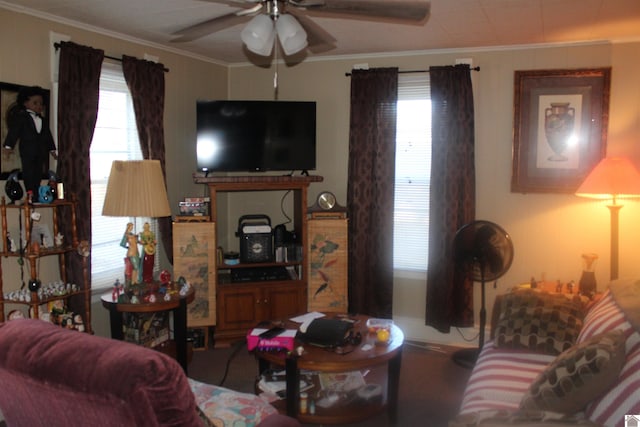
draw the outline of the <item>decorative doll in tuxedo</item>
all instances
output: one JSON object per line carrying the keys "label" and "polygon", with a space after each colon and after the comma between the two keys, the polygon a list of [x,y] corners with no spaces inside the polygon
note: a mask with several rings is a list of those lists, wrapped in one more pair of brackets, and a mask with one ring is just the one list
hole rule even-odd
{"label": "decorative doll in tuxedo", "polygon": [[24,184],[27,191],[31,191],[34,201],[38,199],[40,183],[43,174],[48,168],[48,156],[50,155],[57,160],[56,149],[47,118],[43,118],[45,90],[37,86],[23,88],[19,93],[15,103],[10,106],[7,112],[8,133],[4,143],[4,149],[13,150],[15,146],[19,141],[19,151],[21,159]]}

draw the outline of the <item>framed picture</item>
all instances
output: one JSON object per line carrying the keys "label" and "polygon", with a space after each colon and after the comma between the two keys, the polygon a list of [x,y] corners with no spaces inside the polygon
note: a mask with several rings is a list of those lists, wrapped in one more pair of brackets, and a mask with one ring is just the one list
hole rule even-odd
{"label": "framed picture", "polygon": [[[7,113],[10,107],[16,103],[18,93],[24,88],[29,86],[0,82],[0,144],[3,148],[9,127],[7,121]],[[19,151],[19,140],[15,147],[11,150],[6,150],[1,147],[0,174],[0,180],[6,180],[11,172],[16,169],[21,169],[22,167]],[[44,108],[43,115],[45,119],[49,120],[49,105],[50,91],[43,88],[44,95]],[[43,165],[43,179],[48,178],[49,165]]]}
{"label": "framed picture", "polygon": [[606,155],[611,68],[595,68],[593,69],[515,71],[514,86],[514,123],[513,158],[511,191],[523,193],[574,193],[592,169]]}
{"label": "framed picture", "polygon": [[216,289],[215,285],[216,269],[216,247],[210,247],[210,243],[215,241],[215,224],[211,222],[173,222],[173,241],[174,261],[173,276],[176,281],[181,275],[195,288],[195,300],[187,306],[187,327],[210,326],[216,326]]}

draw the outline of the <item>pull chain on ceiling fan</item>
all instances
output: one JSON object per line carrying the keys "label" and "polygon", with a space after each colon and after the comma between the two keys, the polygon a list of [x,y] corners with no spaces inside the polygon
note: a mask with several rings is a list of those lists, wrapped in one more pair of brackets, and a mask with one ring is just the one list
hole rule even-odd
{"label": "pull chain on ceiling fan", "polygon": [[308,47],[313,53],[334,48],[336,40],[306,15],[344,18],[406,24],[422,25],[430,13],[430,2],[423,0],[204,0],[207,1],[241,7],[242,9],[187,27],[173,34],[178,36],[173,42],[188,42],[251,19],[241,33],[241,38],[248,50],[258,55],[270,56],[277,36],[285,56],[293,55]]}

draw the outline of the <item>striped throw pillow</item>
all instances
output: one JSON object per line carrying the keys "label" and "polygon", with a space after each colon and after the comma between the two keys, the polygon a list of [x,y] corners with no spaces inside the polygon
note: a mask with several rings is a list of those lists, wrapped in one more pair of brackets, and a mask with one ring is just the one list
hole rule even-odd
{"label": "striped throw pillow", "polygon": [[624,426],[625,414],[640,414],[640,398],[637,393],[640,388],[640,333],[633,328],[615,301],[612,295],[608,290],[600,300],[589,312],[585,318],[584,327],[577,342],[585,341],[598,334],[613,330],[619,330],[623,332],[626,340],[625,345],[626,361],[616,382],[602,395],[590,403],[586,409],[586,415],[592,421],[606,427],[613,427]]}

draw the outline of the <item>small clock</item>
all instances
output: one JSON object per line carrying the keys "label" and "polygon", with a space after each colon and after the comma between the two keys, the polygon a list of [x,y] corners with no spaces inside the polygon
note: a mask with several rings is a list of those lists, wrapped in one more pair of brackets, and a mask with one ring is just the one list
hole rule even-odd
{"label": "small clock", "polygon": [[333,209],[336,205],[336,198],[333,193],[326,191],[322,191],[318,196],[317,201],[317,205],[322,209],[327,211]]}
{"label": "small clock", "polygon": [[319,193],[319,194],[314,205],[308,208],[308,212],[314,215],[319,215],[323,213],[346,213],[346,208],[338,204],[336,197],[332,192],[328,191],[323,191]]}

